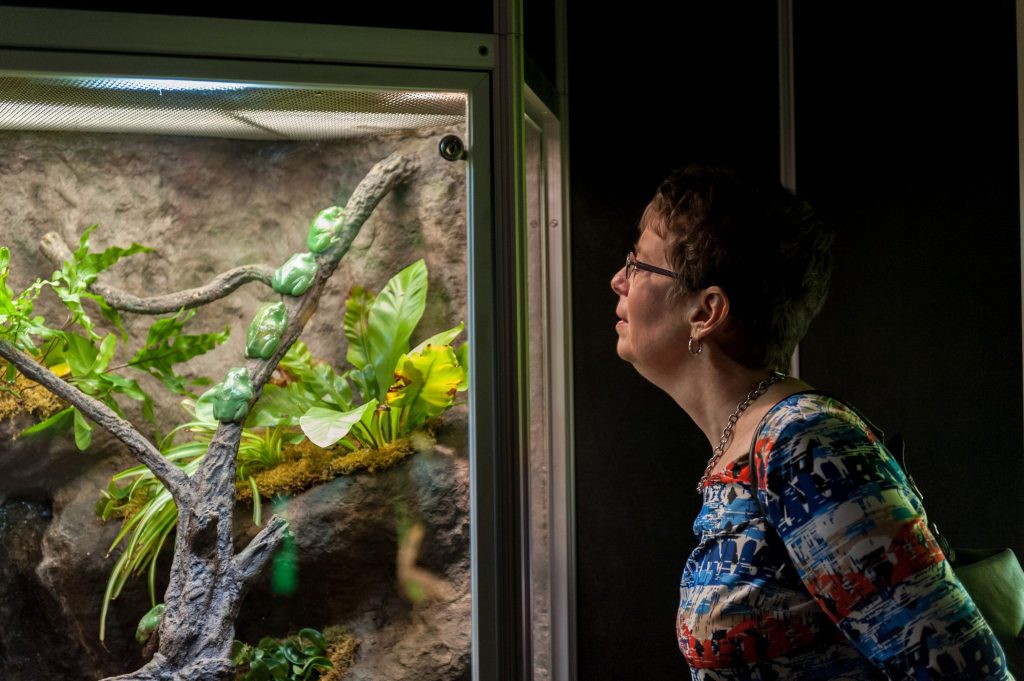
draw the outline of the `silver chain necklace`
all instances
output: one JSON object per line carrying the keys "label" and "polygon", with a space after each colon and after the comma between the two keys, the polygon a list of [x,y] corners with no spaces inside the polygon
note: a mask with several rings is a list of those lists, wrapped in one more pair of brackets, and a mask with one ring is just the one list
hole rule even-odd
{"label": "silver chain necklace", "polygon": [[726,448],[732,437],[735,426],[740,417],[749,407],[752,403],[765,393],[770,386],[777,382],[786,378],[785,374],[776,371],[760,382],[737,406],[730,416],[717,445],[698,484],[697,489],[698,494],[703,494],[704,485],[714,468],[724,454]]}

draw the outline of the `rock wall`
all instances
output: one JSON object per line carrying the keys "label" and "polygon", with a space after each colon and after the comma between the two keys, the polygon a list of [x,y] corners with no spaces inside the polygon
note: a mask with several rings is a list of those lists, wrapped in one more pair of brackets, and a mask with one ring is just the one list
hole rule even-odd
{"label": "rock wall", "polygon": [[[440,159],[436,141],[449,129],[320,142],[260,142],[178,137],[44,133],[0,133],[0,244],[12,249],[10,285],[17,291],[54,269],[37,248],[44,233],[57,230],[72,247],[85,227],[99,222],[92,239],[94,249],[139,242],[158,251],[126,259],[103,275],[102,282],[144,295],[203,285],[220,272],[242,264],[263,263],[276,267],[305,246],[306,229],[312,217],[324,207],[343,204],[371,166],[397,149],[421,159],[417,180],[387,196],[367,222],[321,300],[319,310],[302,337],[316,356],[341,366],[346,351],[341,325],[347,291],[357,284],[377,291],[395,272],[422,256],[430,271],[427,310],[414,341],[466,319],[466,165]],[[362,643],[356,663],[345,679],[469,679],[470,636],[467,417],[463,407],[450,412],[438,435],[440,446],[419,453],[387,472],[339,478],[296,497],[287,504],[299,554],[300,591],[289,597],[273,596],[266,581],[249,594],[239,619],[237,637],[250,642],[309,626],[346,625]],[[133,583],[111,607],[106,646],[98,642],[98,617],[103,588],[115,557],[105,557],[119,524],[101,522],[93,511],[99,492],[113,473],[135,463],[116,442],[98,433],[89,452],[78,452],[70,438],[13,440],[25,422],[0,424],[0,678],[15,681],[45,678],[90,679],[134,669],[144,660],[131,634],[149,605],[143,582]],[[278,297],[263,285],[250,284],[199,312],[190,325],[193,333],[232,328],[229,342],[188,365],[185,373],[218,379],[243,356],[246,324],[260,304]],[[412,603],[398,584],[396,563],[401,518],[421,523],[426,533],[417,564],[452,587],[449,599]],[[160,399],[156,413],[164,431],[184,419],[178,400],[142,374],[139,381]],[[118,352],[114,365],[131,357],[152,319],[125,315],[125,325],[135,344]],[[63,319],[58,306],[44,295],[37,306],[55,326]],[[246,509],[238,508],[239,540],[250,534]],[[125,404],[134,423],[141,423],[133,404]]]}

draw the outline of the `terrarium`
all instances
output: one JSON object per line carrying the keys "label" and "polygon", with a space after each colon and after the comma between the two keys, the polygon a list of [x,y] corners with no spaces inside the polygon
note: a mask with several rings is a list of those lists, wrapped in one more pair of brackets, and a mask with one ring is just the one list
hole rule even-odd
{"label": "terrarium", "polygon": [[483,427],[474,421],[476,330],[488,313],[475,300],[490,262],[473,254],[487,243],[488,157],[473,99],[479,75],[414,76],[294,65],[129,60],[91,55],[36,60],[25,54],[25,65],[0,72],[0,370],[0,676],[6,679],[185,678],[458,679],[471,677],[473,561],[470,538],[473,440]]}

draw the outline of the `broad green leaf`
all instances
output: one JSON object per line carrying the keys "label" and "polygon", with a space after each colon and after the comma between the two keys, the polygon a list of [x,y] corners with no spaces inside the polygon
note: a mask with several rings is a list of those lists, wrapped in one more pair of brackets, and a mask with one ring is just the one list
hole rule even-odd
{"label": "broad green leaf", "polygon": [[46,433],[56,435],[64,432],[73,425],[75,407],[68,407],[55,413],[45,420],[22,431],[19,436],[20,437],[35,435]]}
{"label": "broad green leaf", "polygon": [[318,380],[309,380],[309,386],[314,392],[321,395],[322,399],[333,404],[337,409],[346,410],[352,408],[353,396],[351,388],[345,376],[338,376],[329,365],[321,364],[314,368],[314,374]]}
{"label": "broad green leaf", "polygon": [[[196,420],[202,422],[206,422],[217,423],[213,415],[213,404],[217,394],[219,384],[215,384],[214,386],[202,394],[194,403],[194,411]],[[188,404],[187,400],[182,404]]]}
{"label": "broad green leaf", "polygon": [[345,375],[353,384],[363,399],[367,399],[371,398],[377,393],[375,372],[373,365],[369,365],[361,369],[353,369]]}
{"label": "broad green leaf", "polygon": [[374,294],[359,286],[355,286],[351,289],[345,304],[345,312],[343,322],[344,334],[348,342],[346,361],[358,369],[362,369],[370,363],[371,350],[368,332],[370,307],[374,300]]}
{"label": "broad green leaf", "polygon": [[102,376],[102,380],[110,385],[112,390],[119,392],[134,400],[144,402],[150,399],[148,394],[143,390],[136,380],[127,378],[113,373],[109,373]]}
{"label": "broad green leaf", "polygon": [[273,427],[279,425],[298,426],[300,418],[311,408],[315,406],[326,408],[330,406],[307,388],[304,383],[291,383],[285,388],[270,384],[264,388],[260,398],[250,411],[246,421],[246,427]]}
{"label": "broad green leaf", "polygon": [[300,418],[300,426],[310,441],[320,447],[326,448],[334,444],[344,437],[369,409],[370,412],[377,407],[377,400],[373,399],[368,402],[347,412],[343,412],[317,407],[312,408]]}
{"label": "broad green leaf", "polygon": [[427,345],[449,345],[461,334],[465,327],[464,322],[460,322],[456,327],[440,332],[428,338],[411,350],[409,354],[419,353],[423,351]]}
{"label": "broad green leaf", "polygon": [[108,334],[103,340],[99,347],[97,356],[91,368],[89,373],[96,374],[102,374],[106,369],[113,357],[116,347],[116,337],[112,334]]}
{"label": "broad green leaf", "polygon": [[74,333],[68,332],[65,337],[64,357],[71,368],[72,375],[76,377],[85,377],[91,373],[99,352],[92,340]]}
{"label": "broad green leaf", "polygon": [[87,449],[91,443],[92,432],[94,427],[81,413],[78,409],[74,409],[74,431],[75,441],[78,449],[83,451]]}
{"label": "broad green leaf", "polygon": [[387,393],[388,405],[393,409],[400,409],[402,413],[401,423],[405,432],[420,425],[428,419],[440,414],[451,405],[458,388],[464,379],[465,373],[449,345],[438,346],[429,345],[422,352],[403,355],[395,372],[395,383]]}
{"label": "broad green leaf", "polygon": [[422,259],[407,267],[391,278],[370,306],[367,335],[369,340],[370,360],[374,368],[377,393],[371,396],[382,399],[391,384],[396,364],[400,356],[408,351],[410,338],[424,311],[427,291],[427,267]]}
{"label": "broad green leaf", "polygon": [[306,344],[301,340],[296,340],[291,346],[279,362],[279,366],[293,374],[298,376],[304,371],[308,370],[313,364],[314,360]]}
{"label": "broad green leaf", "polygon": [[347,379],[343,376],[338,376],[330,365],[315,360],[304,343],[296,341],[286,354],[279,366],[298,379],[301,389],[293,389],[294,382],[287,387],[291,390],[298,390],[297,396],[303,391],[309,394],[306,407],[295,415],[300,417],[309,407],[316,406],[328,407],[332,405],[341,411],[345,411],[351,408],[353,399],[352,391]]}

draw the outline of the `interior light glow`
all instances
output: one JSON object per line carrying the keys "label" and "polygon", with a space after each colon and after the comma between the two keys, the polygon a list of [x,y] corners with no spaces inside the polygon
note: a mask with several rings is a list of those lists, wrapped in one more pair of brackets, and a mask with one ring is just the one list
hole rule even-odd
{"label": "interior light glow", "polygon": [[82,79],[78,81],[83,87],[122,90],[163,92],[164,91],[230,91],[243,90],[254,86],[248,84],[211,81],[172,79]]}

